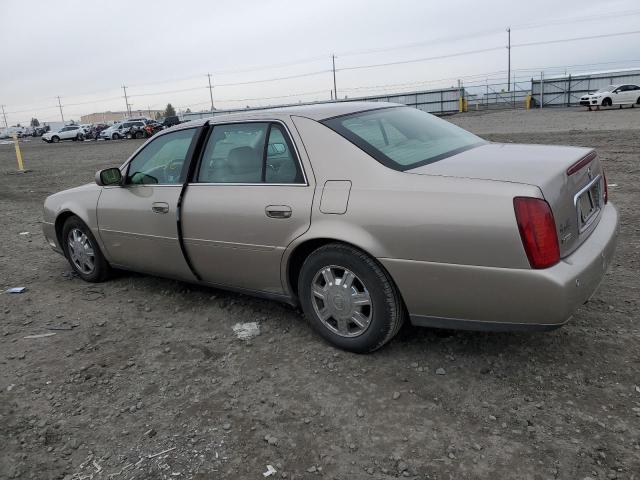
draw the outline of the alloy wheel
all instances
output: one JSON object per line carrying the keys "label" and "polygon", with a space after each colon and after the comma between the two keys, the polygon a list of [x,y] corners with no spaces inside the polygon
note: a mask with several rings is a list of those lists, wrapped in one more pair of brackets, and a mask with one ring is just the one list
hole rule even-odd
{"label": "alloy wheel", "polygon": [[332,265],[320,269],[313,278],[311,289],[311,301],[316,314],[326,328],[338,335],[345,337],[356,337],[363,334],[367,329],[372,319],[373,307],[370,294],[362,280],[350,270],[340,266]]}
{"label": "alloy wheel", "polygon": [[68,235],[68,250],[70,259],[79,272],[89,275],[95,270],[95,254],[93,246],[87,235],[78,228],[73,228]]}

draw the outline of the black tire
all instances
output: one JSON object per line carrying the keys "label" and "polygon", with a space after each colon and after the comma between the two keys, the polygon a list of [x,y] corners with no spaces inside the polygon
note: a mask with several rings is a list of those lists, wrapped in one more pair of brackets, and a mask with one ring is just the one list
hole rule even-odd
{"label": "black tire", "polygon": [[[91,231],[80,218],[76,216],[71,216],[65,222],[62,231],[62,245],[65,255],[74,271],[84,280],[88,282],[95,283],[103,282],[108,278],[110,271],[110,267],[103,255],[96,240]],[[68,239],[70,232],[75,229],[79,230],[85,234],[94,252],[94,268],[90,273],[82,272],[71,259],[69,241]]]}
{"label": "black tire", "polygon": [[144,133],[141,131],[136,131],[135,134],[135,138],[138,139],[142,139],[144,137]]}
{"label": "black tire", "polygon": [[119,134],[115,133],[113,133],[112,138],[113,140],[117,140],[121,138],[120,137]]}
{"label": "black tire", "polygon": [[639,97],[636,102],[637,105],[640,105],[640,97]]}
{"label": "black tire", "polygon": [[57,143],[61,140],[60,139],[58,136],[54,136],[51,138],[51,142],[53,143]]}
{"label": "black tire", "polygon": [[608,98],[603,99],[602,104],[603,107],[608,107],[612,106],[612,102],[611,98],[607,97]]}
{"label": "black tire", "polygon": [[[366,353],[375,351],[387,343],[397,334],[406,316],[403,302],[392,280],[379,263],[360,250],[344,244],[332,243],[319,248],[310,254],[302,265],[298,280],[298,291],[301,305],[307,319],[315,331],[321,335],[325,340],[341,349],[357,353]],[[319,271],[330,266],[336,266],[348,269],[355,274],[365,287],[371,297],[371,318],[367,328],[357,336],[347,337],[335,333],[326,326],[317,314],[312,301],[312,284]]]}

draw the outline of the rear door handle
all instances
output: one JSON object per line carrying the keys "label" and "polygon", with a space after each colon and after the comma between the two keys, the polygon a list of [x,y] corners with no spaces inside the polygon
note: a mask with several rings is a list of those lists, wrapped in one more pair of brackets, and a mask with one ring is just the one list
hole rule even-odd
{"label": "rear door handle", "polygon": [[290,206],[282,205],[270,205],[265,208],[265,212],[268,217],[272,218],[281,219],[290,218],[292,215],[292,210]]}
{"label": "rear door handle", "polygon": [[164,214],[169,212],[169,206],[167,203],[163,202],[154,202],[152,205],[152,211],[155,213]]}

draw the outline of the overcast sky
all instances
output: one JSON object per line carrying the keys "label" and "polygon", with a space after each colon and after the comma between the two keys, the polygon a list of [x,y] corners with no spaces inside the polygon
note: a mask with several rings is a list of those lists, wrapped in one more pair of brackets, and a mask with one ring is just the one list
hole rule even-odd
{"label": "overcast sky", "polygon": [[[482,1],[378,0],[245,0],[239,1],[161,0],[93,1],[3,0],[0,4],[0,47],[3,56],[0,71],[0,103],[5,105],[9,123],[26,122],[34,115],[42,121],[59,121],[56,96],[61,96],[66,119],[79,119],[81,114],[126,108],[121,85],[126,85],[133,109],[162,108],[168,103],[195,111],[209,107],[206,73],[213,74],[215,106],[221,108],[328,99],[333,85],[330,54],[336,53],[338,97],[453,86],[459,76],[466,84],[481,81],[491,72],[493,78],[504,77],[507,66],[506,27],[512,26],[511,44],[638,31],[640,7],[637,0],[596,1],[592,0]],[[558,67],[554,71],[563,73],[566,65],[571,72],[640,66],[640,35],[634,34],[571,42],[512,48],[512,67],[524,80],[545,67]],[[343,68],[420,59],[432,60],[351,70]],[[245,83],[290,76],[298,77],[261,83]],[[497,50],[455,56],[451,55],[493,48]]]}

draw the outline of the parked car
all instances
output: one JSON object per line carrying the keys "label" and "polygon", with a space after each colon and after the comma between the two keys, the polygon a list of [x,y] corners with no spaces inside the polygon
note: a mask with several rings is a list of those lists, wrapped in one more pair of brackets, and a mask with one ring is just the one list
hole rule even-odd
{"label": "parked car", "polygon": [[627,84],[623,85],[610,85],[595,92],[585,95],[580,98],[580,105],[591,107],[606,107],[616,105],[633,105],[635,104],[640,105],[640,86],[634,85]]}
{"label": "parked car", "polygon": [[155,121],[151,121],[146,124],[144,128],[146,137],[150,137],[166,128],[161,124]]}
{"label": "parked car", "polygon": [[126,121],[124,122],[115,124],[108,128],[100,132],[100,138],[107,140],[114,140],[126,138],[132,126],[139,127],[144,127],[144,121]]}
{"label": "parked car", "polygon": [[181,123],[179,117],[177,116],[168,116],[162,118],[158,120],[163,126],[168,128],[177,125]]}
{"label": "parked car", "polygon": [[32,134],[33,137],[36,137],[41,136],[48,131],[46,127],[40,126],[36,126],[38,127],[34,127]]}
{"label": "parked car", "polygon": [[103,130],[99,132],[99,138],[102,138],[106,140],[115,140],[120,139],[125,137],[121,133],[121,123],[116,123]]}
{"label": "parked car", "polygon": [[80,277],[89,282],[105,281],[111,268],[121,268],[239,291],[300,305],[312,326],[321,336],[338,347],[355,352],[370,352],[390,341],[406,318],[418,326],[499,331],[549,330],[562,326],[597,288],[614,254],[619,213],[608,200],[604,170],[594,150],[586,148],[491,143],[418,109],[386,103],[344,102],[249,112],[194,121],[163,131],[150,139],[119,167],[97,171],[95,183],[53,194],[45,200],[43,230],[54,251],[64,254]]}
{"label": "parked car", "polygon": [[71,140],[75,141],[83,138],[83,132],[79,125],[68,125],[63,127],[59,130],[54,132],[50,131],[42,135],[42,140],[48,143],[57,143],[62,140]]}
{"label": "parked car", "polygon": [[144,138],[144,128],[146,124],[144,120],[138,120],[136,121],[129,121],[123,122],[121,130],[125,137],[129,139],[134,138]]}

